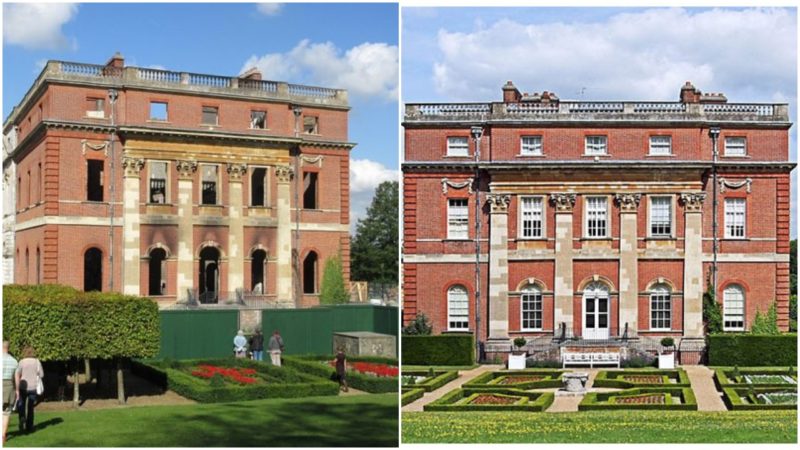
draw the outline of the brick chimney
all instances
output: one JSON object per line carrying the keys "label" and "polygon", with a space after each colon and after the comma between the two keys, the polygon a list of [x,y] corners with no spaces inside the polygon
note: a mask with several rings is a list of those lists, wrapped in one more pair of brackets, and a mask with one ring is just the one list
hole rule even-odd
{"label": "brick chimney", "polygon": [[243,79],[256,80],[262,80],[262,75],[260,71],[255,67],[252,67],[239,76]]}
{"label": "brick chimney", "polygon": [[108,61],[105,66],[117,69],[122,69],[124,66],[124,58],[120,52],[116,52]]}
{"label": "brick chimney", "polygon": [[521,94],[517,88],[514,85],[512,81],[508,81],[502,88],[503,94],[503,103],[518,103],[521,99]]}
{"label": "brick chimney", "polygon": [[686,81],[686,82],[680,91],[680,99],[681,103],[700,103],[701,91],[695,88],[690,81]]}

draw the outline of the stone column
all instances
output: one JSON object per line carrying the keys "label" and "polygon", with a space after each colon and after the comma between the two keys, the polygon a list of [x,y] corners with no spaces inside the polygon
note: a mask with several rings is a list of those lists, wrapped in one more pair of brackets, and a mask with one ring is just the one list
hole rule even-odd
{"label": "stone column", "polygon": [[619,334],[624,333],[626,324],[630,333],[634,333],[638,328],[638,267],[637,244],[637,211],[642,195],[638,193],[616,194],[615,199],[620,208],[620,249],[619,272]]}
{"label": "stone column", "polygon": [[244,235],[243,212],[243,197],[242,178],[246,172],[247,168],[245,164],[227,164],[227,172],[229,176],[229,212],[228,216],[229,222],[228,265],[228,292],[233,292],[237,289],[244,288]]}
{"label": "stone column", "polygon": [[699,338],[703,337],[702,298],[703,294],[702,231],[702,205],[706,195],[702,192],[681,193],[680,199],[684,206],[685,217],[684,283],[683,297],[684,303],[684,336],[690,338]]}
{"label": "stone column", "polygon": [[489,322],[489,341],[501,341],[508,342],[509,338],[508,331],[509,327],[508,300],[508,206],[510,202],[510,195],[489,194],[487,200],[490,210],[489,290],[489,302],[488,306]]}
{"label": "stone column", "polygon": [[572,256],[573,250],[573,210],[576,200],[576,194],[568,193],[552,193],[549,200],[555,207],[555,267],[554,300],[554,329],[556,333],[563,322],[571,330],[573,322],[573,260]]}
{"label": "stone column", "polygon": [[193,220],[193,175],[197,168],[197,163],[193,161],[176,161],[176,166],[178,173],[178,198],[177,205],[178,227],[177,271],[176,296],[179,301],[187,298],[187,290],[194,287],[194,259]]}
{"label": "stone column", "polygon": [[277,203],[276,207],[278,227],[277,236],[277,295],[279,301],[294,301],[298,304],[300,299],[293,299],[292,264],[291,222],[290,211],[290,183],[294,173],[290,166],[276,166],[275,173],[277,184]]}
{"label": "stone column", "polygon": [[140,295],[140,212],[139,208],[140,198],[140,173],[145,163],[144,159],[139,159],[127,157],[122,157],[123,177],[123,293],[130,295]]}

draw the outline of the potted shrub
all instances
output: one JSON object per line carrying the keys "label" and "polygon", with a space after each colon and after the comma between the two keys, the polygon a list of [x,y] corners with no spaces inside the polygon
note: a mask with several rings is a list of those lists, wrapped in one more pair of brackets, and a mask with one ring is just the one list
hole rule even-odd
{"label": "potted shrub", "polygon": [[675,365],[674,344],[675,344],[674,339],[670,337],[666,337],[661,340],[662,351],[659,354],[658,360],[660,369],[674,369]]}
{"label": "potted shrub", "polygon": [[508,368],[511,370],[517,370],[524,369],[526,364],[526,360],[527,352],[522,348],[527,344],[527,340],[523,337],[518,337],[513,340],[514,349],[511,355],[509,355]]}

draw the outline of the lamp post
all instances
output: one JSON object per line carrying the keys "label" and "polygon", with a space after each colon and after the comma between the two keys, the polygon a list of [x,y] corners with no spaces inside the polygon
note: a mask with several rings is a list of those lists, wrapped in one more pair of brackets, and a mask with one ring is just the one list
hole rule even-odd
{"label": "lamp post", "polygon": [[480,172],[479,168],[480,156],[480,145],[483,129],[481,126],[473,126],[471,129],[471,134],[475,144],[475,168],[473,181],[475,194],[475,293],[475,331],[476,361],[480,361],[480,325],[481,321],[480,310],[480,256],[481,250],[480,246],[481,226],[481,217],[480,212],[481,208],[480,193]]}
{"label": "lamp post", "polygon": [[717,297],[717,265],[718,243],[718,225],[717,216],[718,212],[717,181],[718,140],[721,129],[717,126],[712,126],[709,130],[709,135],[712,140],[712,184],[712,207],[713,211],[712,216],[713,259],[712,266],[712,281],[715,302]]}

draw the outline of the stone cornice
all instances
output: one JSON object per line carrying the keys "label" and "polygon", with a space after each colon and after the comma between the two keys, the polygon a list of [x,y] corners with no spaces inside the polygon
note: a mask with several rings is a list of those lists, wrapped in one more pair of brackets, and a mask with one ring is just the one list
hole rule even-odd
{"label": "stone cornice", "polygon": [[[460,171],[480,169],[489,172],[508,172],[524,170],[547,169],[559,169],[604,170],[612,169],[679,170],[691,170],[704,171],[711,170],[713,166],[712,161],[672,160],[668,161],[658,160],[577,160],[502,161],[487,162],[483,161],[477,164],[473,161],[407,161],[402,163],[401,167],[404,172],[419,171]],[[768,172],[772,171],[787,172],[795,168],[798,163],[786,161],[749,161],[726,161],[717,163],[717,168],[729,171],[759,171]]]}

